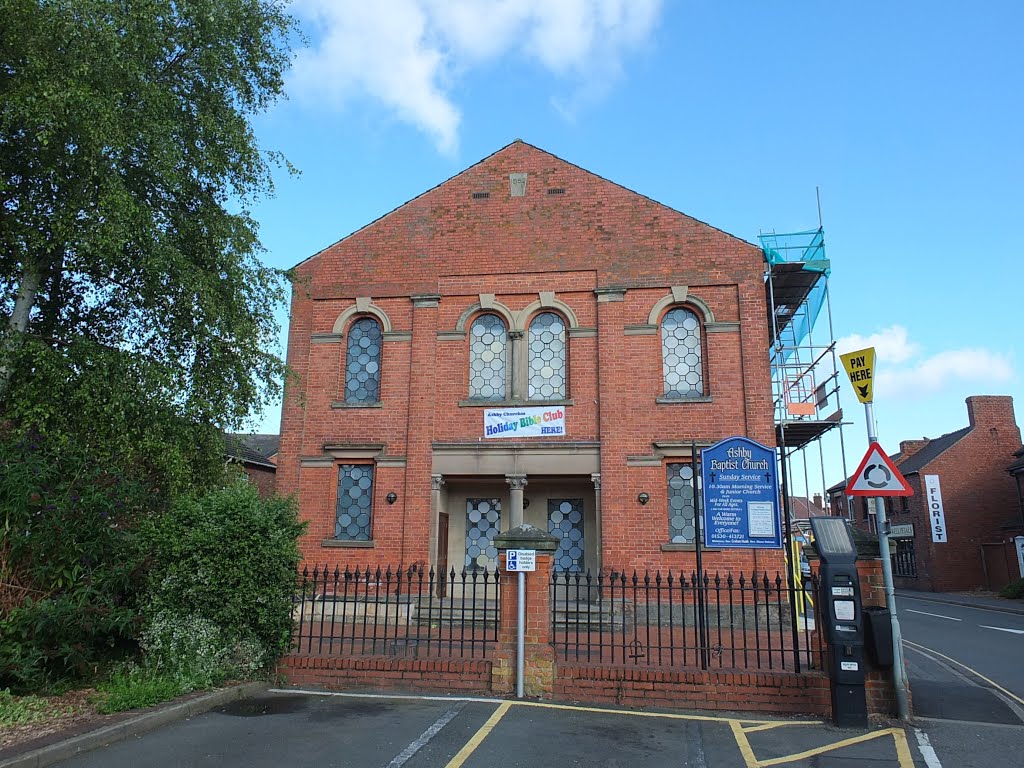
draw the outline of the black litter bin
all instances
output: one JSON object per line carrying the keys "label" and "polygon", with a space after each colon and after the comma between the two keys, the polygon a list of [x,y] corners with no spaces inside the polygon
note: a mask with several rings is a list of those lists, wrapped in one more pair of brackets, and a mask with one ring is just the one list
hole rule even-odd
{"label": "black litter bin", "polygon": [[880,668],[888,668],[893,666],[894,660],[893,640],[890,616],[888,609],[884,607],[864,607],[863,611],[865,626],[865,645],[869,659],[874,666]]}

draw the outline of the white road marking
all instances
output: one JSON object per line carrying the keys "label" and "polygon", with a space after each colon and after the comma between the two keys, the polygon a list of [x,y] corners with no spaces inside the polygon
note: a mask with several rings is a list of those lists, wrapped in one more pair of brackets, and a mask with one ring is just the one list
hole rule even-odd
{"label": "white road marking", "polygon": [[963,620],[960,618],[953,617],[911,609],[905,609],[907,612],[920,614],[949,620],[958,621],[958,622]]}
{"label": "white road marking", "polygon": [[922,730],[915,728],[914,730],[917,738],[919,750],[928,768],[943,768],[934,749],[930,743],[928,736]]}
{"label": "white road marking", "polygon": [[1017,629],[983,625],[979,625],[981,629],[984,628],[1017,634],[1024,634],[1024,629]]}
{"label": "white road marking", "polygon": [[387,768],[398,768],[406,762],[420,749],[425,745],[446,725],[459,714],[466,704],[461,703],[446,712],[440,717],[422,734],[388,764]]}

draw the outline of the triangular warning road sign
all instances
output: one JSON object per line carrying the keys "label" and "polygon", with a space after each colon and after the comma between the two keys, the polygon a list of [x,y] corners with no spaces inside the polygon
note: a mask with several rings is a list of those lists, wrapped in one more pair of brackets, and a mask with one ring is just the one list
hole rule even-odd
{"label": "triangular warning road sign", "polygon": [[847,496],[865,496],[872,497],[895,496],[909,496],[913,494],[912,488],[877,442],[872,442],[858,468],[847,485],[846,492]]}

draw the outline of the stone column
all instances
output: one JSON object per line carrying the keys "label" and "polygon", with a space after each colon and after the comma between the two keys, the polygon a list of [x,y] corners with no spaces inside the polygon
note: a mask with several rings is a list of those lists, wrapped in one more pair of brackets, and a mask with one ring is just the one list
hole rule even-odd
{"label": "stone column", "polygon": [[506,481],[510,487],[510,506],[509,528],[514,529],[523,525],[524,521],[524,490],[528,483],[525,474],[513,474],[506,474]]}
{"label": "stone column", "polygon": [[435,565],[439,562],[438,539],[439,516],[441,511],[442,501],[442,489],[445,482],[442,474],[431,474],[431,499],[429,545],[428,554],[430,563]]}
{"label": "stone column", "polygon": [[510,385],[506,394],[506,400],[527,400],[528,389],[527,380],[527,351],[523,343],[524,331],[519,329],[510,329],[508,334],[509,344],[509,350],[512,359]]}
{"label": "stone column", "polygon": [[501,591],[498,646],[492,669],[492,691],[497,694],[515,694],[516,680],[518,593],[518,574],[505,571],[507,549],[531,549],[536,551],[536,570],[525,574],[524,637],[524,697],[552,698],[555,684],[555,658],[551,638],[550,580],[554,553],[558,545],[558,538],[531,525],[522,525],[495,537],[494,542],[499,552],[500,584]]}

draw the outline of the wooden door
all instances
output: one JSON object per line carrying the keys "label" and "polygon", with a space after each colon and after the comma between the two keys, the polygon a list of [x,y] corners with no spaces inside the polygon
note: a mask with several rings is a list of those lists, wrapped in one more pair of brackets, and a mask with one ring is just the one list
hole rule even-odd
{"label": "wooden door", "polygon": [[437,597],[444,598],[447,593],[448,565],[448,533],[449,515],[446,513],[440,513],[437,540],[437,566],[438,570],[437,583]]}

